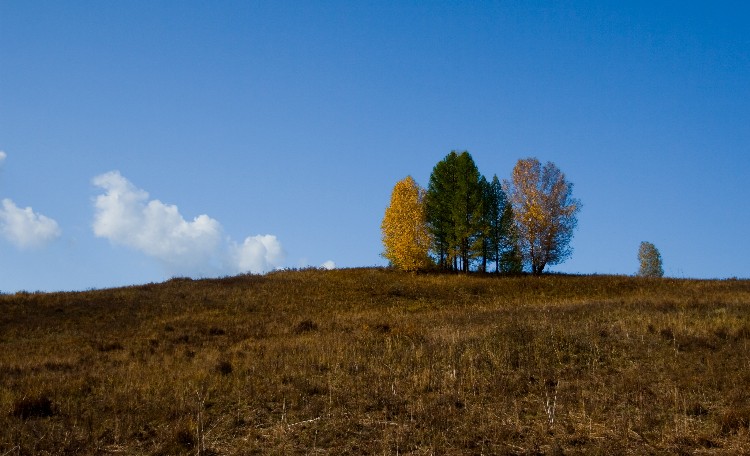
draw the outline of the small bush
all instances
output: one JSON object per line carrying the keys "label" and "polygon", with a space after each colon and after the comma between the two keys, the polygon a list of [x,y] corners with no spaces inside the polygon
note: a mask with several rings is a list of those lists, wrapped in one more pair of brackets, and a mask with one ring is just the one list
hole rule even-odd
{"label": "small bush", "polygon": [[49,417],[54,415],[54,409],[53,404],[50,398],[44,395],[40,396],[34,397],[25,397],[19,400],[14,403],[12,415],[22,419],[34,418],[38,417],[40,418]]}
{"label": "small bush", "polygon": [[687,415],[692,416],[704,416],[708,415],[709,411],[703,405],[699,403],[696,403],[692,405],[694,406],[689,407],[686,411]]}
{"label": "small bush", "polygon": [[233,371],[233,365],[228,361],[221,361],[217,364],[216,369],[216,371],[225,376],[231,374]]}
{"label": "small bush", "polygon": [[387,334],[391,332],[391,326],[385,323],[375,324],[374,329],[375,331],[383,334]]}
{"label": "small bush", "polygon": [[721,418],[720,425],[721,423],[721,429],[724,434],[736,433],[741,429],[746,429],[750,428],[750,407],[740,407],[738,408],[733,408],[725,411]]}
{"label": "small bush", "polygon": [[195,436],[191,430],[185,429],[179,429],[175,434],[175,442],[182,448],[188,450],[192,449],[196,446],[197,441]]}
{"label": "small bush", "polygon": [[314,331],[318,329],[318,325],[311,320],[304,320],[296,325],[293,332],[298,335],[301,334]]}
{"label": "small bush", "polygon": [[97,349],[101,352],[107,352],[123,350],[124,349],[123,345],[119,342],[115,341],[116,342],[104,342],[97,344]]}

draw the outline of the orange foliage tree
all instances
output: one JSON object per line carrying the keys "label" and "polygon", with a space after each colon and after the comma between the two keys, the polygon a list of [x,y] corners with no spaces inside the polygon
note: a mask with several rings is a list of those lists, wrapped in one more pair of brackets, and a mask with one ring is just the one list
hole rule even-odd
{"label": "orange foliage tree", "polygon": [[512,180],[504,182],[504,187],[513,211],[515,228],[524,262],[529,265],[533,274],[541,274],[546,265],[559,264],[570,256],[572,252],[570,244],[577,221],[577,215],[581,207],[580,201],[572,197],[572,184],[567,181],[564,174],[551,162],[547,162],[543,167],[537,158],[520,159],[512,171]]}
{"label": "orange foliage tree", "polygon": [[428,268],[432,262],[429,256],[431,238],[427,226],[424,200],[425,196],[425,190],[417,184],[411,176],[408,176],[394,185],[391,197],[390,204],[386,209],[381,225],[382,237],[384,248],[383,257],[389,260],[391,265],[401,270],[414,271]]}

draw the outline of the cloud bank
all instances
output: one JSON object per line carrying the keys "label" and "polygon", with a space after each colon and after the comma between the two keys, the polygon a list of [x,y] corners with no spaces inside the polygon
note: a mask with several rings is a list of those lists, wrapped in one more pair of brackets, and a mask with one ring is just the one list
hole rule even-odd
{"label": "cloud bank", "polygon": [[157,260],[173,275],[207,276],[248,272],[261,273],[280,267],[284,260],[283,247],[274,235],[262,235],[247,237],[240,245],[224,236],[220,222],[206,215],[199,215],[191,221],[185,220],[176,205],[170,205],[149,197],[147,192],[136,187],[116,170],[96,177],[91,182],[105,192],[96,197],[94,203],[95,211],[93,229],[95,236],[109,239],[113,243],[135,249]]}
{"label": "cloud bank", "polygon": [[[57,238],[61,235],[61,231],[56,221],[39,213],[34,212],[32,207],[20,208],[10,199],[4,198],[0,208],[0,234],[9,242],[21,249],[41,247]],[[0,151],[0,166],[8,156],[4,151]]]}

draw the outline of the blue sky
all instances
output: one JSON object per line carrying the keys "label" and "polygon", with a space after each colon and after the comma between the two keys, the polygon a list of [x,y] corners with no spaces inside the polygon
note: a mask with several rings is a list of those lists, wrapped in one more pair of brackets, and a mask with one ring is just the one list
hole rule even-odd
{"label": "blue sky", "polygon": [[205,276],[332,263],[339,267],[382,265],[379,225],[394,183],[409,174],[426,186],[432,167],[452,150],[469,150],[483,174],[507,179],[517,159],[532,156],[555,162],[575,185],[573,194],[583,202],[571,260],[551,269],[564,272],[633,274],[637,269],[637,248],[642,240],[653,242],[662,253],[666,275],[678,277],[750,277],[750,204],[750,7],[744,2],[479,2],[339,1],[294,2],[94,1],[52,2],[1,0],[0,5],[0,227],[0,291],[73,290],[158,281],[177,275]]}

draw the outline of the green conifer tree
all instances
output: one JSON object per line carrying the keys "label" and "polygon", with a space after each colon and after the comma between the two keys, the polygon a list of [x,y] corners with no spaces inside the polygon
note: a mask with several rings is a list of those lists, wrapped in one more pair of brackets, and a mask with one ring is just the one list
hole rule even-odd
{"label": "green conifer tree", "polygon": [[456,165],[457,155],[454,150],[434,166],[429,180],[425,202],[427,221],[433,242],[432,251],[438,266],[442,269],[451,269],[454,255],[453,246],[452,211],[452,196],[456,186]]}
{"label": "green conifer tree", "polygon": [[502,233],[499,260],[496,271],[508,274],[519,274],[523,272],[523,257],[517,232],[515,228],[513,210],[511,204],[506,204],[503,213],[501,220]]}
{"label": "green conifer tree", "polygon": [[433,240],[433,253],[439,266],[444,269],[468,271],[471,260],[477,256],[478,243],[482,234],[482,214],[483,194],[479,171],[470,154],[465,151],[459,154],[453,150],[433,168],[427,191],[426,202],[427,220]]}

